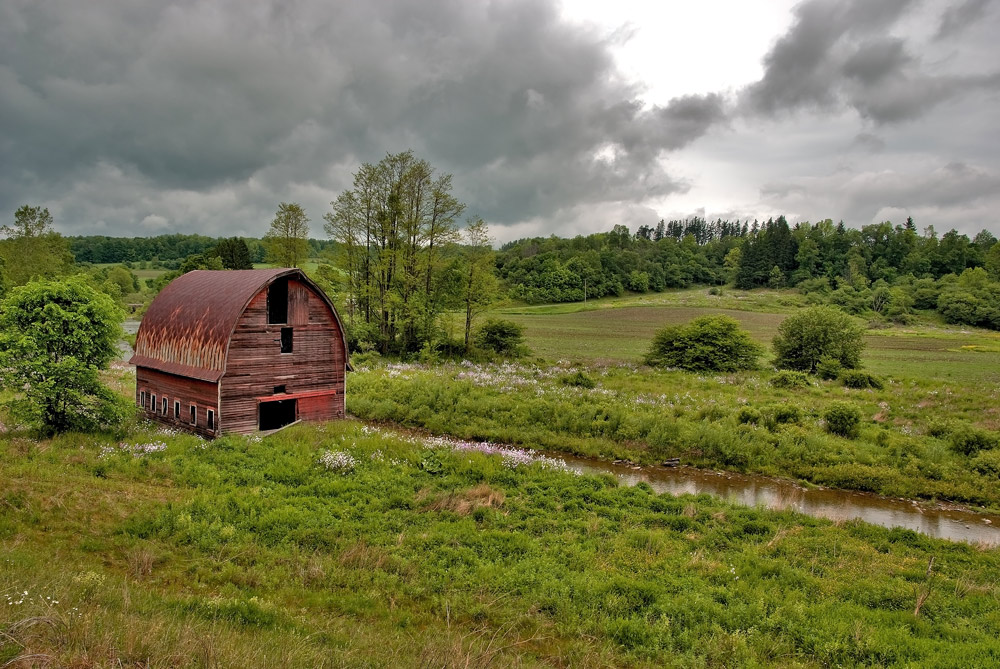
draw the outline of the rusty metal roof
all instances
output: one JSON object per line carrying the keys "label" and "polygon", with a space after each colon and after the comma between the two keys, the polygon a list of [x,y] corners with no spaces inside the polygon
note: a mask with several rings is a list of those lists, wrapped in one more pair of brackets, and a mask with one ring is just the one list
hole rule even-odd
{"label": "rusty metal roof", "polygon": [[252,298],[278,277],[289,276],[301,280],[316,290],[330,306],[339,324],[339,316],[326,296],[298,269],[279,268],[256,270],[196,270],[180,276],[167,285],[152,302],[142,320],[136,338],[135,354],[129,363],[183,376],[217,383],[224,373],[229,339],[239,318]]}

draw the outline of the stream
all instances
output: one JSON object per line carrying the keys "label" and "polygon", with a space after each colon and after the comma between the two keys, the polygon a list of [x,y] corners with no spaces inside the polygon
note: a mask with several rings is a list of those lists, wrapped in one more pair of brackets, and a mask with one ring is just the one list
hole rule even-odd
{"label": "stream", "polygon": [[656,493],[669,493],[673,495],[706,493],[739,504],[782,510],[790,509],[805,514],[837,521],[857,519],[880,526],[907,528],[932,537],[995,546],[1000,545],[1000,515],[980,514],[965,509],[943,505],[934,507],[922,506],[914,501],[879,496],[874,494],[826,488],[806,488],[791,481],[755,476],[690,468],[638,467],[559,454],[570,469],[583,474],[614,474],[622,485],[632,486],[645,481]]}

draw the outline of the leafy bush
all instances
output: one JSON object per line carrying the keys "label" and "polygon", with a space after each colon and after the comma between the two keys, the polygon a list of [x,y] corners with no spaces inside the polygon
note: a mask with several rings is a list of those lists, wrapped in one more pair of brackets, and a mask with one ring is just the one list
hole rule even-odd
{"label": "leafy bush", "polygon": [[972,468],[978,473],[989,476],[1000,477],[1000,450],[989,450],[976,455],[972,462]]}
{"label": "leafy bush", "polygon": [[826,429],[831,433],[847,438],[854,438],[857,434],[861,419],[861,411],[852,404],[845,402],[832,402],[824,414],[824,419],[826,423]]}
{"label": "leafy bush", "polygon": [[477,330],[474,337],[475,345],[479,348],[504,356],[516,356],[523,353],[524,332],[522,326],[510,320],[496,319],[487,319]]}
{"label": "leafy bush", "polygon": [[579,369],[573,374],[565,375],[559,380],[565,385],[587,388],[594,388],[596,384],[592,378]]}
{"label": "leafy bush", "polygon": [[996,448],[998,444],[998,438],[996,433],[966,425],[962,425],[956,428],[952,433],[949,440],[951,449],[956,452],[968,455],[972,455],[980,451]]}
{"label": "leafy bush", "polygon": [[807,375],[802,372],[795,371],[783,370],[775,374],[770,381],[771,385],[776,388],[794,388],[807,387],[812,385]]}
{"label": "leafy bush", "polygon": [[863,370],[850,370],[843,373],[841,378],[844,385],[850,388],[859,389],[871,388],[880,390],[884,388],[884,382],[880,377]]}
{"label": "leafy bush", "polygon": [[650,349],[645,358],[646,363],[652,366],[674,367],[690,371],[717,371],[728,372],[756,368],[758,358],[763,352],[734,318],[713,315],[696,318],[686,325],[669,326],[662,329],[655,335]]}
{"label": "leafy bush", "polygon": [[816,373],[822,380],[833,380],[838,378],[843,371],[843,367],[837,359],[827,356],[822,356],[817,364]]}
{"label": "leafy bush", "polygon": [[768,426],[770,430],[778,425],[787,424],[798,424],[801,420],[801,410],[797,406],[789,404],[779,404],[768,408],[767,412],[768,418]]}
{"label": "leafy bush", "polygon": [[744,406],[738,412],[736,416],[738,422],[742,424],[750,424],[757,425],[761,423],[762,419],[762,415],[760,411],[752,407]]}
{"label": "leafy bush", "polygon": [[845,369],[858,367],[864,344],[862,337],[863,331],[856,321],[841,311],[831,307],[819,306],[806,309],[785,319],[778,327],[779,334],[774,338],[773,343],[777,367],[814,373],[821,359],[826,357],[836,359]]}

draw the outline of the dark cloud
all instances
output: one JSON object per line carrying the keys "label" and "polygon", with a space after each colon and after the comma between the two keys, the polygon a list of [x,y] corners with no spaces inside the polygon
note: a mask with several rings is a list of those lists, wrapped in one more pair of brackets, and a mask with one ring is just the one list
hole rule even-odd
{"label": "dark cloud", "polygon": [[[409,148],[449,173],[473,210],[500,224],[549,214],[575,204],[640,200],[682,190],[685,185],[665,172],[658,158],[693,141],[723,117],[723,99],[714,95],[684,97],[650,110],[638,102],[641,91],[618,74],[609,47],[618,38],[561,20],[553,3],[544,0],[480,3],[451,0],[370,3],[197,1],[139,6],[116,2],[82,2],[4,3],[0,35],[0,113],[7,138],[0,146],[0,161],[18,168],[0,178],[0,210],[12,211],[20,201],[45,199],[66,205],[62,225],[82,230],[103,221],[109,230],[127,234],[134,226],[229,229],[225,201],[238,202],[261,230],[277,202],[303,195],[317,221],[331,196],[349,185],[349,175],[359,162]],[[120,190],[149,201],[144,205],[113,195]],[[65,193],[83,188],[70,206]]]}
{"label": "dark cloud", "polygon": [[[879,124],[893,123],[918,118],[943,101],[981,89],[997,89],[997,73],[980,74],[930,73],[905,39],[887,33],[901,20],[908,17],[916,5],[915,0],[886,0],[879,2],[864,0],[809,0],[796,7],[794,22],[788,33],[779,39],[764,60],[765,73],[761,80],[743,90],[742,100],[745,113],[774,117],[783,113],[804,110],[828,112],[847,107],[852,108],[864,118]],[[969,8],[970,2],[962,7],[961,16],[967,16],[982,9]]]}
{"label": "dark cloud", "polygon": [[966,0],[960,4],[949,6],[942,15],[936,39],[944,39],[950,37],[961,31],[984,15],[989,4],[989,0]]}

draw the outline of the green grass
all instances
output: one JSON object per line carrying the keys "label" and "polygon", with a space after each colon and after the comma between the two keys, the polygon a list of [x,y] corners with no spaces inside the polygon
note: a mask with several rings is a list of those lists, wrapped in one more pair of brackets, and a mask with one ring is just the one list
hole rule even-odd
{"label": "green grass", "polygon": [[[134,458],[109,438],[69,435],[41,443],[7,432],[0,444],[0,664],[23,654],[50,666],[292,666],[575,666],[990,666],[1000,661],[999,551],[928,539],[907,530],[888,530],[857,523],[836,524],[795,514],[737,507],[705,497],[656,496],[647,486],[619,488],[612,477],[577,477],[537,465],[509,468],[496,456],[451,451],[347,422],[294,427],[265,440],[230,436],[207,444],[195,438],[138,431],[128,435],[127,444],[163,442],[164,449]],[[318,461],[326,450],[350,453],[358,464],[347,474],[326,470]]]}

